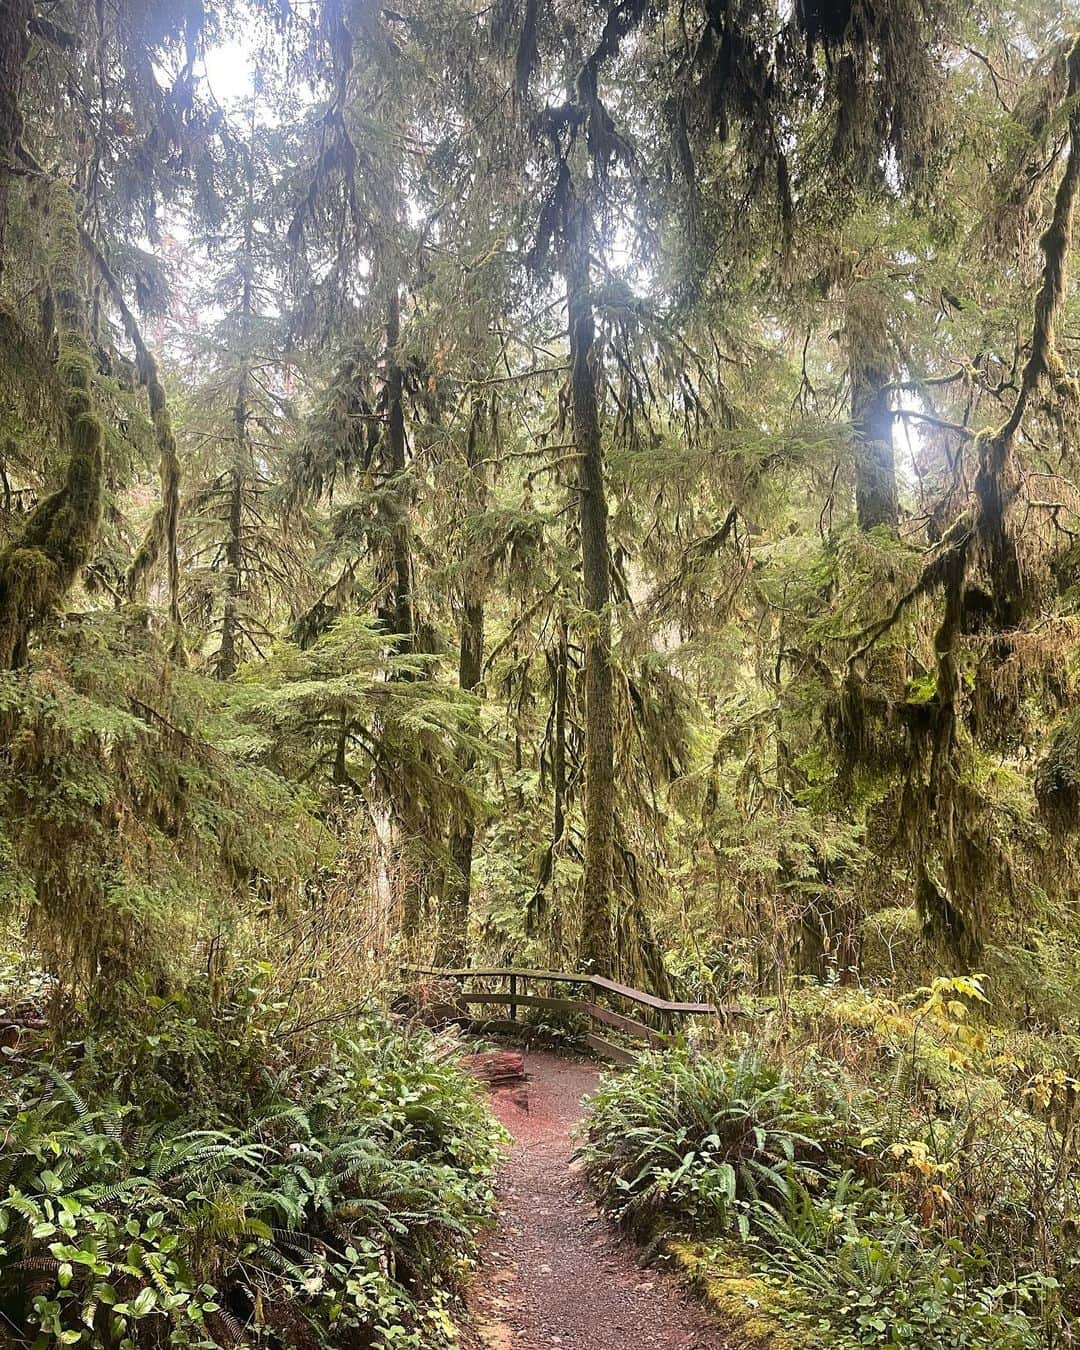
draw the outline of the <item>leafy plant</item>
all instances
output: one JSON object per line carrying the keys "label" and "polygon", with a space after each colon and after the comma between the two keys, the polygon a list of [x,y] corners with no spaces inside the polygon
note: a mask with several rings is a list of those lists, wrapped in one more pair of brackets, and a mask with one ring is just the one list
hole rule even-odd
{"label": "leafy plant", "polygon": [[745,1231],[748,1201],[780,1203],[798,1178],[812,1185],[824,1154],[822,1140],[829,1127],[780,1072],[751,1050],[730,1061],[684,1046],[669,1053],[646,1056],[627,1076],[607,1081],[591,1102],[587,1142],[580,1152],[605,1204],[620,1218],[636,1225],[648,1226],[665,1210],[723,1230],[736,1220]]}
{"label": "leafy plant", "polygon": [[[263,1062],[247,1086],[196,1098],[187,1114],[176,1114],[176,1103],[130,1091],[115,1097],[102,1066],[118,1057],[104,1053],[66,1068],[24,1065],[0,1109],[0,1313],[35,1345],[208,1346],[253,1343],[284,1347],[319,1345],[433,1347],[449,1339],[447,1299],[491,1204],[490,1178],[498,1132],[469,1079],[431,1054],[424,1034],[404,1036],[372,1018],[339,1037],[310,1063],[280,1055]],[[164,1062],[174,1053],[164,1039],[155,1047]]]}
{"label": "leafy plant", "polygon": [[[970,1170],[957,1176],[949,1159],[958,1155],[943,1124],[926,1140],[914,1137],[887,1146],[884,1161],[872,1152],[880,1137],[858,1139],[849,1132],[858,1119],[830,1109],[818,1061],[808,1065],[808,1088],[800,1088],[753,1049],[732,1058],[680,1048],[648,1057],[629,1073],[606,1081],[591,1103],[587,1142],[581,1151],[602,1201],[613,1213],[637,1228],[659,1228],[719,1239],[737,1229],[756,1267],[805,1295],[786,1315],[804,1331],[826,1332],[829,1345],[951,1347],[999,1346],[1025,1350],[1051,1342],[1062,1325],[1062,1281],[1045,1257],[1051,1240],[1034,1241],[1032,1225],[1047,1206],[1028,1207],[1029,1240],[1009,1221],[1016,1199],[1003,1173],[997,1172],[1000,1199],[967,1188],[974,1178]],[[918,1016],[967,1028],[955,981],[941,981],[918,1002]],[[960,1216],[970,1205],[982,1205],[984,1223],[962,1230]],[[1000,1250],[993,1247],[993,1233],[1010,1234]],[[1001,1219],[986,1225],[987,1211],[999,1208]],[[1067,1215],[1060,1210],[1056,1232],[1063,1233]]]}

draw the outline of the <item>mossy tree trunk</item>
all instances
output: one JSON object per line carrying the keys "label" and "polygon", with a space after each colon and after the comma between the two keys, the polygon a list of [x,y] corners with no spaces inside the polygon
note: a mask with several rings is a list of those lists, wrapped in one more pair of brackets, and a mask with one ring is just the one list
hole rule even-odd
{"label": "mossy tree trunk", "polygon": [[58,182],[51,185],[49,197],[49,280],[55,300],[59,344],[58,375],[65,394],[65,420],[70,454],[63,486],[39,503],[18,537],[0,552],[0,668],[9,668],[26,663],[30,635],[62,602],[89,559],[100,528],[103,492],[103,427],[94,409],[93,388],[95,365],[87,336],[84,258],[75,203],[68,185]]}
{"label": "mossy tree trunk", "polygon": [[[476,827],[475,816],[468,804],[463,804],[451,838],[450,849],[452,870],[444,896],[438,963],[449,966],[462,966],[468,953],[468,931],[471,902],[471,877]],[[466,562],[459,643],[459,688],[472,693],[480,685],[483,671],[487,569],[483,562]],[[483,510],[486,492],[480,444],[480,433],[484,415],[482,399],[476,398],[473,405],[466,445],[467,490],[473,510]],[[475,766],[475,754],[466,750],[461,768],[467,778]]]}
{"label": "mossy tree trunk", "polygon": [[582,564],[582,596],[584,615],[585,757],[585,847],[580,944],[580,959],[602,975],[612,973],[612,891],[615,799],[612,646],[608,526],[598,394],[595,367],[595,326],[590,287],[589,264],[590,219],[586,206],[578,202],[567,233],[564,268],[569,323],[573,428],[577,460],[577,484]]}
{"label": "mossy tree trunk", "polygon": [[[388,293],[385,326],[385,463],[389,481],[390,541],[385,596],[380,613],[396,652],[408,655],[416,650],[416,626],[412,580],[412,554],[409,527],[409,505],[406,475],[408,460],[405,408],[405,378],[401,360],[402,326],[400,286],[394,279]],[[402,934],[407,941],[414,942],[419,932],[425,870],[416,845],[423,832],[414,804],[406,798],[395,803],[401,874]]]}
{"label": "mossy tree trunk", "polygon": [[22,71],[29,49],[29,26],[33,11],[33,0],[3,0],[0,10],[0,272],[2,268],[8,211],[8,199],[11,177],[9,166],[13,163],[23,128],[23,119],[19,101],[22,79]]}

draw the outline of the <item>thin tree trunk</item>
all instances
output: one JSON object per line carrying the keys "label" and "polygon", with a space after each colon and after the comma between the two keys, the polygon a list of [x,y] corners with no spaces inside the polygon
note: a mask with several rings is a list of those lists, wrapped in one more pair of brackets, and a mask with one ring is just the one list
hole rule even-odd
{"label": "thin tree trunk", "polygon": [[[243,508],[243,474],[239,462],[230,470],[230,487],[228,533],[225,549],[227,576],[220,645],[215,673],[219,679],[227,679],[234,675],[239,665],[240,625],[239,615],[241,586]],[[241,454],[243,443],[241,439],[246,422],[246,408],[243,399],[239,396],[235,414],[238,430],[237,456]]]}
{"label": "thin tree trunk", "polygon": [[255,131],[255,103],[252,99],[248,144],[246,152],[246,195],[242,268],[242,287],[240,317],[240,337],[242,359],[233,412],[234,456],[230,477],[228,529],[225,548],[227,576],[220,645],[215,673],[220,680],[230,678],[238,668],[241,642],[240,603],[242,588],[243,546],[243,499],[249,452],[247,432],[248,428],[250,384],[250,338],[253,307],[254,239],[254,170],[252,153]]}
{"label": "thin tree trunk", "polygon": [[[414,652],[416,644],[416,630],[412,591],[412,574],[407,495],[404,480],[407,463],[407,445],[404,400],[404,374],[400,364],[401,308],[399,287],[396,280],[391,287],[387,304],[385,333],[386,387],[386,464],[393,490],[393,518],[390,522],[389,601],[382,609],[382,616],[393,637],[396,652],[405,654]],[[409,801],[400,801],[396,809],[396,826],[400,843],[398,857],[401,870],[402,934],[407,941],[413,941],[419,933],[423,878],[414,841],[419,832],[415,809]]]}
{"label": "thin tree trunk", "polygon": [[864,532],[883,524],[895,530],[898,523],[898,507],[894,452],[892,436],[893,420],[889,390],[890,376],[879,361],[857,359],[852,362],[852,416],[855,439],[856,487],[856,508],[859,528]]}
{"label": "thin tree trunk", "polygon": [[[440,941],[439,965],[464,966],[468,953],[468,931],[471,900],[471,871],[475,838],[475,820],[470,807],[464,806],[450,845],[452,872],[444,897]],[[480,564],[467,569],[459,646],[459,688],[470,693],[481,683],[483,669],[485,611],[484,599],[487,583],[487,568]],[[483,418],[483,400],[476,399],[473,405],[466,448],[466,456],[471,502],[475,508],[482,508],[486,495],[479,446],[479,434]],[[466,776],[475,768],[475,755],[466,750],[461,768]]]}
{"label": "thin tree trunk", "polygon": [[588,213],[579,206],[567,251],[565,270],[570,340],[573,427],[577,454],[584,613],[585,755],[585,849],[580,957],[595,970],[609,975],[612,962],[612,888],[615,793],[609,554],[603,456],[594,364],[595,328],[590,292]]}
{"label": "thin tree trunk", "polygon": [[[215,673],[220,680],[230,678],[238,669],[240,642],[240,602],[242,587],[242,549],[244,480],[246,467],[249,378],[247,358],[245,354],[233,411],[234,435],[234,461],[230,473],[230,485],[228,527],[225,549],[227,576],[220,645]],[[247,334],[251,303],[250,278],[244,284],[242,316],[242,331]]]}
{"label": "thin tree trunk", "polygon": [[397,517],[393,523],[391,551],[392,555],[393,583],[392,617],[399,652],[413,651],[415,635],[415,620],[412,600],[411,559],[408,524],[408,506],[403,478],[406,468],[407,447],[404,404],[404,376],[400,363],[401,317],[399,288],[395,282],[388,303],[385,335],[387,366],[386,379],[388,468],[395,488]]}
{"label": "thin tree trunk", "polygon": [[[439,964],[455,967],[465,965],[468,951],[468,930],[471,900],[471,873],[475,836],[475,820],[471,810],[465,806],[451,841],[450,851],[453,870],[444,895],[442,929],[440,937]],[[472,691],[479,685],[482,673],[484,638],[484,605],[473,600],[467,600],[463,610],[459,657],[459,685],[462,690]],[[467,774],[474,768],[475,756],[467,751],[462,767]]]}

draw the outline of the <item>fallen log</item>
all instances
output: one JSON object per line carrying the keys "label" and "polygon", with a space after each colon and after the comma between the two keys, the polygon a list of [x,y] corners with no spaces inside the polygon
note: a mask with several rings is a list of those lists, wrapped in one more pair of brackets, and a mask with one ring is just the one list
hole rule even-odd
{"label": "fallen log", "polygon": [[460,1062],[463,1069],[473,1077],[492,1086],[502,1086],[513,1084],[524,1083],[527,1077],[524,1065],[524,1058],[522,1052],[501,1050],[485,1052],[463,1056]]}

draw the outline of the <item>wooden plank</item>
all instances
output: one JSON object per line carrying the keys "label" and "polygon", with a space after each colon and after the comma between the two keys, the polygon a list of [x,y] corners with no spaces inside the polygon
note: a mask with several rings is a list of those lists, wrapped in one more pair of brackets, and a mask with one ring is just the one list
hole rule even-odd
{"label": "wooden plank", "polygon": [[[710,1003],[670,1001],[602,977],[579,973],[530,970],[519,968],[445,968],[409,965],[401,967],[404,973],[460,980],[471,979],[523,980],[584,985],[628,1000],[660,1012],[680,1016],[711,1016],[717,1014],[718,1009]],[[728,1012],[738,1011],[730,1008]]]}
{"label": "wooden plank", "polygon": [[590,1033],[585,1036],[585,1041],[589,1048],[602,1057],[624,1066],[634,1065],[637,1061],[637,1056],[634,1052],[607,1040],[594,1033]]}
{"label": "wooden plank", "polygon": [[593,978],[589,974],[566,972],[557,972],[516,968],[446,968],[412,965],[401,966],[403,973],[436,976],[454,979],[470,978],[501,979],[508,979],[512,976],[529,980],[589,985]]}
{"label": "wooden plank", "polygon": [[589,1016],[606,1025],[617,1029],[639,1040],[643,1040],[652,1045],[663,1045],[667,1039],[664,1034],[636,1020],[593,1003],[583,1005]]}
{"label": "wooden plank", "polygon": [[526,1005],[550,1010],[585,1014],[589,1005],[579,1000],[534,995],[479,991],[466,991],[458,996],[460,1002],[468,1004],[482,1004],[504,1006]]}
{"label": "wooden plank", "polygon": [[617,983],[602,977],[595,976],[590,977],[593,987],[622,997],[659,1011],[680,1015],[712,1015],[717,1011],[713,1005],[704,1003],[674,1002],[662,999],[655,996]]}

